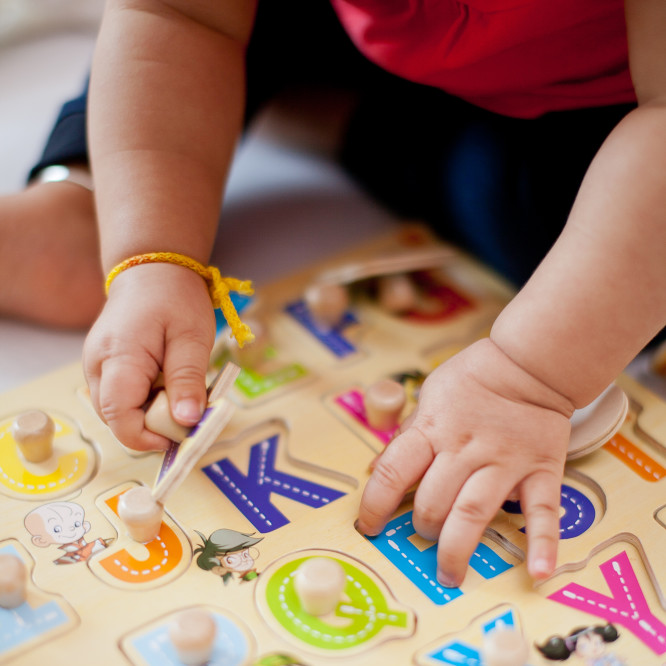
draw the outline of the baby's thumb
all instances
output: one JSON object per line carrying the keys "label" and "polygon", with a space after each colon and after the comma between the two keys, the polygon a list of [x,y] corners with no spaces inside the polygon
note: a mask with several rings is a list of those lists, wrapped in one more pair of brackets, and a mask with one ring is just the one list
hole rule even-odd
{"label": "baby's thumb", "polygon": [[172,415],[175,421],[184,426],[193,426],[200,420],[207,405],[206,380],[206,374],[209,358],[209,350],[205,344],[200,341],[185,340],[181,339],[172,341],[166,358],[164,371],[166,392],[169,397],[169,404]]}

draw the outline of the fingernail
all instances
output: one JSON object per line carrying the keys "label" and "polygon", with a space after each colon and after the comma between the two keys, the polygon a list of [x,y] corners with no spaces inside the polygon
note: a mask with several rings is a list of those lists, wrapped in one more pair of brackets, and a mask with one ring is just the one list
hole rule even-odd
{"label": "fingernail", "polygon": [[533,576],[538,578],[542,577],[546,577],[552,573],[552,567],[550,563],[547,559],[543,558],[539,558],[534,560],[532,564],[532,570]]}
{"label": "fingernail", "polygon": [[373,531],[366,529],[357,519],[354,524],[355,529],[362,535],[371,538],[376,536],[381,533],[381,531],[371,532]]}
{"label": "fingernail", "polygon": [[146,450],[156,451],[154,452],[162,451],[166,451],[171,447],[172,443],[168,441],[167,442],[156,444],[154,446]]}
{"label": "fingernail", "polygon": [[455,588],[459,585],[457,581],[454,577],[444,573],[438,569],[436,576],[439,583],[443,586],[449,588]]}
{"label": "fingernail", "polygon": [[173,414],[174,418],[187,424],[196,424],[201,418],[203,411],[199,402],[191,398],[183,399],[176,403]]}

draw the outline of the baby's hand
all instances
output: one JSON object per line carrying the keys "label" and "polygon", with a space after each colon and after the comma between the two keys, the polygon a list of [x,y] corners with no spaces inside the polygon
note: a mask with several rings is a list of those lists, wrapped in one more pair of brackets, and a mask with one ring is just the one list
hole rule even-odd
{"label": "baby's hand", "polygon": [[507,497],[519,498],[525,518],[528,543],[528,570],[534,578],[544,578],[555,568],[559,527],[560,489],[570,431],[571,402],[520,368],[488,338],[472,345],[433,371],[423,385],[417,409],[377,461],[362,498],[358,524],[359,531],[370,536],[380,533],[410,487],[421,479],[414,500],[413,522],[417,533],[429,540],[438,541],[438,579],[444,586],[455,587],[462,582],[469,561],[485,529]]}
{"label": "baby's hand", "polygon": [[188,268],[166,263],[155,263],[135,266],[123,272],[113,281],[105,307],[88,335],[84,348],[84,368],[94,408],[122,444],[137,450],[164,449],[167,444],[166,439],[145,429],[143,406],[160,371],[164,374],[165,386],[174,420],[185,426],[193,426],[198,422],[206,405],[205,377],[215,333],[214,311],[206,284],[200,276]]}

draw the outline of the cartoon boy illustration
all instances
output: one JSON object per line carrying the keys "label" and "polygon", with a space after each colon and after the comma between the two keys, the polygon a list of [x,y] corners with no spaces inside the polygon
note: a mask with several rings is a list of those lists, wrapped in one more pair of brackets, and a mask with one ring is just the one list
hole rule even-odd
{"label": "cartoon boy illustration", "polygon": [[67,564],[87,561],[94,554],[106,548],[114,540],[98,538],[88,544],[83,536],[89,531],[91,526],[89,522],[84,520],[84,509],[78,504],[71,502],[62,502],[58,501],[45,504],[35,509],[26,515],[24,522],[25,527],[32,536],[32,542],[36,547],[45,548],[53,544],[67,553],[54,561],[55,564]]}
{"label": "cartoon boy illustration", "polygon": [[257,577],[258,573],[254,567],[256,561],[250,554],[250,548],[259,543],[264,538],[254,538],[252,534],[247,534],[228,529],[218,529],[212,533],[208,539],[201,533],[197,531],[203,543],[195,549],[194,554],[200,553],[197,559],[197,565],[204,570],[209,571],[221,577],[225,585],[232,579],[234,572],[240,582],[250,581]]}

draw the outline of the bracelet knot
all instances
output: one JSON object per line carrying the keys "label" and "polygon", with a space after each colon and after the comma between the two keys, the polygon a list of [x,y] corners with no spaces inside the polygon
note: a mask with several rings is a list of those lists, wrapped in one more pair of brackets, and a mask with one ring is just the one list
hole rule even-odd
{"label": "bracelet knot", "polygon": [[170,252],[156,252],[133,256],[116,265],[109,273],[106,280],[105,289],[107,296],[112,282],[121,273],[131,267],[148,263],[169,263],[178,265],[191,269],[203,278],[207,285],[213,306],[220,309],[231,330],[231,334],[237,341],[241,349],[245,344],[254,340],[254,335],[248,326],[242,322],[230,297],[230,292],[234,291],[248,296],[254,293],[251,281],[222,276],[219,270],[213,266],[206,266],[188,256]]}

